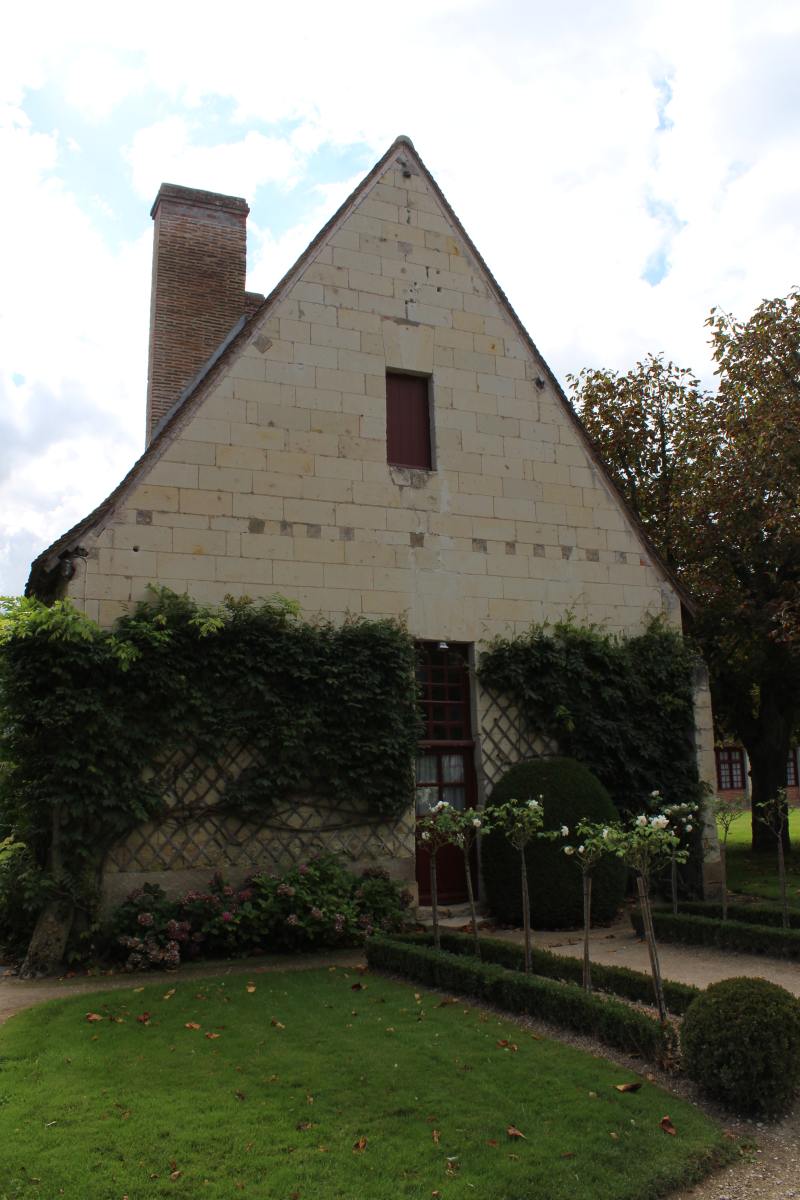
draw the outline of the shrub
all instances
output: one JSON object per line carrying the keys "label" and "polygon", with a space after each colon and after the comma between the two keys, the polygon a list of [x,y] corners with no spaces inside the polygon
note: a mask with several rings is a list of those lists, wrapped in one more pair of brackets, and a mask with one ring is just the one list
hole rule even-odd
{"label": "shrub", "polygon": [[[635,971],[625,967],[592,963],[592,978],[595,990],[649,1005],[653,1004],[653,980],[649,973]],[[531,968],[534,975],[567,982],[582,983],[582,964],[579,959],[555,954],[534,946],[531,957]],[[520,946],[502,939],[480,938],[482,961],[500,965],[515,971],[522,971],[524,966],[524,949]],[[669,981],[662,981],[668,1010],[673,1014],[682,1015],[701,990],[691,985]],[[474,954],[474,942],[471,936],[443,930],[441,934],[441,948],[451,953],[468,956]],[[426,933],[403,934],[403,939],[417,945],[431,945],[431,935]]]}
{"label": "shrub", "polygon": [[[610,822],[618,819],[618,813],[607,791],[588,768],[572,759],[553,757],[512,766],[493,788],[492,803],[543,796],[544,829],[557,830],[564,823],[572,829],[577,821]],[[583,916],[581,872],[564,854],[559,843],[536,838],[526,849],[532,922],[539,928],[562,928],[581,924]],[[501,922],[519,925],[521,917],[519,854],[499,832],[486,834],[481,843],[481,856],[488,908]],[[627,868],[616,858],[610,855],[600,862],[593,875],[592,902],[593,920],[599,924],[612,919],[623,900]]]}
{"label": "shrub", "polygon": [[690,1077],[710,1095],[740,1113],[776,1117],[789,1109],[800,1085],[800,1002],[782,987],[759,978],[731,978],[710,986],[690,1005],[683,1022],[680,1039],[685,1067]]}
{"label": "shrub", "polygon": [[366,953],[370,967],[390,971],[427,985],[472,996],[511,1012],[529,1015],[589,1036],[629,1053],[640,1054],[653,1061],[666,1060],[673,1051],[674,1029],[619,1001],[587,993],[579,986],[507,970],[494,964],[397,939],[374,937],[367,942]]}
{"label": "shrub", "polygon": [[[781,906],[767,903],[728,903],[727,908],[727,920],[747,923],[753,925],[764,925],[775,927],[783,927],[783,914]],[[722,903],[711,901],[681,901],[681,915],[701,916],[718,919],[722,918]],[[800,910],[789,910],[789,928],[800,929]]]}
{"label": "shrub", "polygon": [[356,944],[377,929],[392,933],[403,928],[410,896],[380,868],[368,868],[360,877],[345,869],[331,856],[316,856],[282,874],[258,873],[237,889],[216,873],[205,892],[192,890],[177,900],[169,900],[160,885],[148,884],[134,892],[113,914],[110,933],[113,948],[127,951],[127,970],[178,965],[182,959],[308,949],[315,947]]}
{"label": "shrub", "polygon": [[[725,922],[720,919],[682,914],[674,915],[669,911],[653,910],[652,915],[655,932],[659,940],[694,945],[703,945],[742,953],[761,954],[787,958],[800,958],[800,930],[779,928],[766,925],[752,924],[739,920],[729,920]],[[643,925],[641,915],[638,911],[631,911],[631,922],[639,935],[643,937]]]}

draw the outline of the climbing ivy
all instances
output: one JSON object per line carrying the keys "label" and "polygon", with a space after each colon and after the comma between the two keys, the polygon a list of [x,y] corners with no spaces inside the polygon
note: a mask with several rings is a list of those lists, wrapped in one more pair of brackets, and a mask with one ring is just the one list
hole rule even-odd
{"label": "climbing ivy", "polygon": [[641,813],[655,789],[668,804],[699,800],[701,794],[694,745],[693,679],[697,661],[694,651],[680,635],[657,618],[639,636],[614,636],[595,627],[579,627],[569,619],[552,626],[536,625],[520,637],[495,639],[480,657],[478,674],[483,685],[512,699],[532,731],[555,740],[562,755],[579,759],[599,777],[622,812]]}
{"label": "climbing ivy", "polygon": [[[170,755],[189,749],[193,770],[228,763],[217,808],[267,822],[273,805],[294,795],[323,798],[327,808],[358,804],[373,818],[391,818],[406,808],[413,793],[412,764],[418,730],[413,641],[402,625],[387,620],[308,623],[300,619],[295,605],[278,597],[261,603],[230,599],[216,610],[163,589],[158,589],[111,630],[102,629],[64,599],[47,606],[35,599],[6,600],[0,610],[0,728],[3,769],[0,773],[0,839],[12,833],[30,849],[42,873],[43,894],[55,888],[62,899],[97,890],[97,874],[106,850],[135,825],[162,812]],[[241,771],[241,748],[246,748],[248,766]]]}

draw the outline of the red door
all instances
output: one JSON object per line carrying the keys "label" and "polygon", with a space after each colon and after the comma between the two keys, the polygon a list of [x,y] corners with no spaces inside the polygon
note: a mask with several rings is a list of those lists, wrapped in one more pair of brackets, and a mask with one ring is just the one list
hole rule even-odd
{"label": "red door", "polygon": [[[468,654],[467,646],[433,642],[419,644],[417,676],[423,722],[423,737],[419,745],[416,767],[416,812],[418,817],[428,812],[442,799],[460,810],[474,807],[476,802],[476,782],[471,724]],[[463,854],[456,846],[444,846],[437,854],[438,900],[445,904],[461,903],[467,899]],[[421,905],[431,904],[429,855],[424,846],[417,842],[416,873]],[[477,893],[476,869],[473,863],[473,884]]]}

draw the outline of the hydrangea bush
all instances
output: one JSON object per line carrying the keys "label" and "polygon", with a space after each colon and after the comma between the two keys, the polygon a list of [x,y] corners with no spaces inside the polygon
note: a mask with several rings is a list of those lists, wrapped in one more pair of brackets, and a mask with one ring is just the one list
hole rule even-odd
{"label": "hydrangea bush", "polygon": [[125,967],[130,970],[178,966],[183,960],[214,956],[231,956],[355,944],[375,931],[398,932],[404,927],[411,898],[382,868],[369,868],[357,876],[340,865],[332,856],[314,856],[280,876],[269,872],[257,873],[236,888],[217,873],[212,877],[207,892],[192,890],[176,900],[169,899],[158,884],[147,884],[133,892],[115,912],[111,924],[111,939],[114,952],[127,952]]}

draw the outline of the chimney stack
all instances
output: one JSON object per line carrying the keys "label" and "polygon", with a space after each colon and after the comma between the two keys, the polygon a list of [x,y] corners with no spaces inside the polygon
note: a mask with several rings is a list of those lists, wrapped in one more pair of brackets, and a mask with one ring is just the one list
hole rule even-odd
{"label": "chimney stack", "polygon": [[242,315],[254,311],[250,293],[245,294],[247,204],[244,199],[163,183],[150,213],[155,222],[153,260],[147,402],[147,442],[153,430]]}

